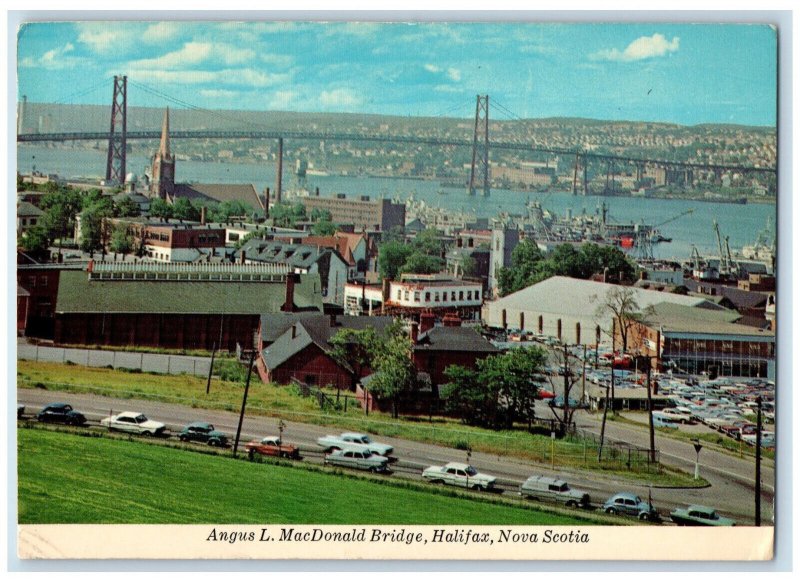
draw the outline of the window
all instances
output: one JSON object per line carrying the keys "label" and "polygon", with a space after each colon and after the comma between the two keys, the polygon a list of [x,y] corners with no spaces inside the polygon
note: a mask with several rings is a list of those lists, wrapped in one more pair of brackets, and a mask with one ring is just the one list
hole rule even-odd
{"label": "window", "polygon": [[46,275],[41,275],[39,278],[39,285],[43,287],[46,287],[48,284],[48,279]]}
{"label": "window", "polygon": [[409,300],[409,291],[407,290],[405,290],[404,295],[404,300],[407,301]]}
{"label": "window", "polygon": [[402,296],[402,292],[399,288],[397,292],[397,300],[401,300]]}
{"label": "window", "polygon": [[466,298],[468,301],[472,299],[472,291],[467,291],[467,296]]}
{"label": "window", "polygon": [[459,291],[459,300],[463,300],[464,298],[464,294],[463,290],[461,291]]}
{"label": "window", "polygon": [[451,301],[456,301],[456,293],[457,292],[453,291],[451,293]]}
{"label": "window", "polygon": [[439,302],[440,300],[440,296],[439,292],[435,292],[434,297],[434,302]]}
{"label": "window", "polygon": [[419,303],[420,301],[420,292],[415,292],[414,295],[414,301],[415,303]]}
{"label": "window", "polygon": [[430,302],[431,298],[431,294],[430,292],[426,292],[425,295],[425,300],[426,302]]}

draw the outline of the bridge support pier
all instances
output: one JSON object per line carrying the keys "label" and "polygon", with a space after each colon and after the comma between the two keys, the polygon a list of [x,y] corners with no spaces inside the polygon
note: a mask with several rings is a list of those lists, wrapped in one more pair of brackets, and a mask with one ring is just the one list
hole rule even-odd
{"label": "bridge support pier", "polygon": [[111,113],[106,172],[106,183],[124,184],[126,175],[127,105],[127,76],[114,76],[114,84]]}
{"label": "bridge support pier", "polygon": [[275,201],[276,204],[280,204],[282,196],[282,184],[283,162],[283,137],[278,137],[278,150],[276,162],[276,178]]}

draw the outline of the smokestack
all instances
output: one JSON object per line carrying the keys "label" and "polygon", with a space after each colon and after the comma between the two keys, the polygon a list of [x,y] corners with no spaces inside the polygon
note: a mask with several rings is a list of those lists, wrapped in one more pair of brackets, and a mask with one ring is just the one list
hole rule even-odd
{"label": "smokestack", "polygon": [[264,206],[265,213],[265,219],[268,219],[269,217],[270,195],[270,191],[269,187],[265,187],[265,208]]}
{"label": "smokestack", "polygon": [[299,276],[293,273],[288,273],[286,281],[286,287],[285,302],[281,310],[284,312],[294,312],[294,291],[296,279]]}
{"label": "smokestack", "polygon": [[207,214],[207,208],[206,206],[202,206],[200,210],[200,222],[201,226],[206,224]]}
{"label": "smokestack", "polygon": [[557,323],[557,337],[560,341],[562,337],[562,320],[558,318]]}
{"label": "smokestack", "polygon": [[315,196],[318,197],[320,196],[320,191],[319,187],[316,187],[315,190]]}
{"label": "smokestack", "polygon": [[412,322],[411,327],[411,339],[414,344],[416,344],[418,340],[419,332],[419,324],[415,322]]}
{"label": "smokestack", "polygon": [[581,342],[581,327],[580,322],[576,322],[576,344],[580,344]]}

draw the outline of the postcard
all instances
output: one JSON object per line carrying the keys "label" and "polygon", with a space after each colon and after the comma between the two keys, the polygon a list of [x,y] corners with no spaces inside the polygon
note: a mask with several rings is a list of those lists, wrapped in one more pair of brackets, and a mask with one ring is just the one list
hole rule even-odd
{"label": "postcard", "polygon": [[770,23],[606,22],[465,22],[455,15],[450,22],[92,20],[24,22],[17,34],[17,207],[16,432],[18,555],[22,560],[65,559],[754,560],[770,560],[774,554],[776,491],[776,332],[778,181],[778,32]]}

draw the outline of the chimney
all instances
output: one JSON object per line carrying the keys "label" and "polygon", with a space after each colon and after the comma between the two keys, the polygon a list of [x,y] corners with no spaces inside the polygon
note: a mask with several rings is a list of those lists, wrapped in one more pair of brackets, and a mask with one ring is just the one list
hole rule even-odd
{"label": "chimney", "polygon": [[315,196],[318,197],[320,196],[320,191],[319,187],[316,187],[315,190]]}
{"label": "chimney", "polygon": [[295,339],[297,335],[296,325],[293,324],[291,328],[292,335],[292,339]]}
{"label": "chimney", "polygon": [[286,289],[285,302],[282,308],[282,312],[294,312],[294,289],[297,275],[293,273],[288,273],[286,280]]}
{"label": "chimney", "polygon": [[581,342],[581,327],[580,322],[576,322],[576,344],[580,344]]}
{"label": "chimney", "polygon": [[436,317],[433,312],[427,311],[429,312],[423,312],[420,317],[420,333],[424,333],[428,331],[434,327]]}
{"label": "chimney", "polygon": [[205,226],[206,222],[207,214],[207,210],[206,206],[202,206],[200,210],[200,224]]}
{"label": "chimney", "polygon": [[386,278],[382,280],[382,301],[385,309],[386,304],[390,297],[390,287],[391,279]]}
{"label": "chimney", "polygon": [[416,344],[418,342],[419,330],[419,324],[415,322],[412,322],[411,327],[411,339],[413,344]]}
{"label": "chimney", "polygon": [[266,187],[265,190],[265,219],[268,219],[269,217],[270,195],[270,191],[269,187]]}
{"label": "chimney", "polygon": [[239,255],[239,260],[240,264],[245,264],[246,259],[246,255],[245,250],[240,250]]}

